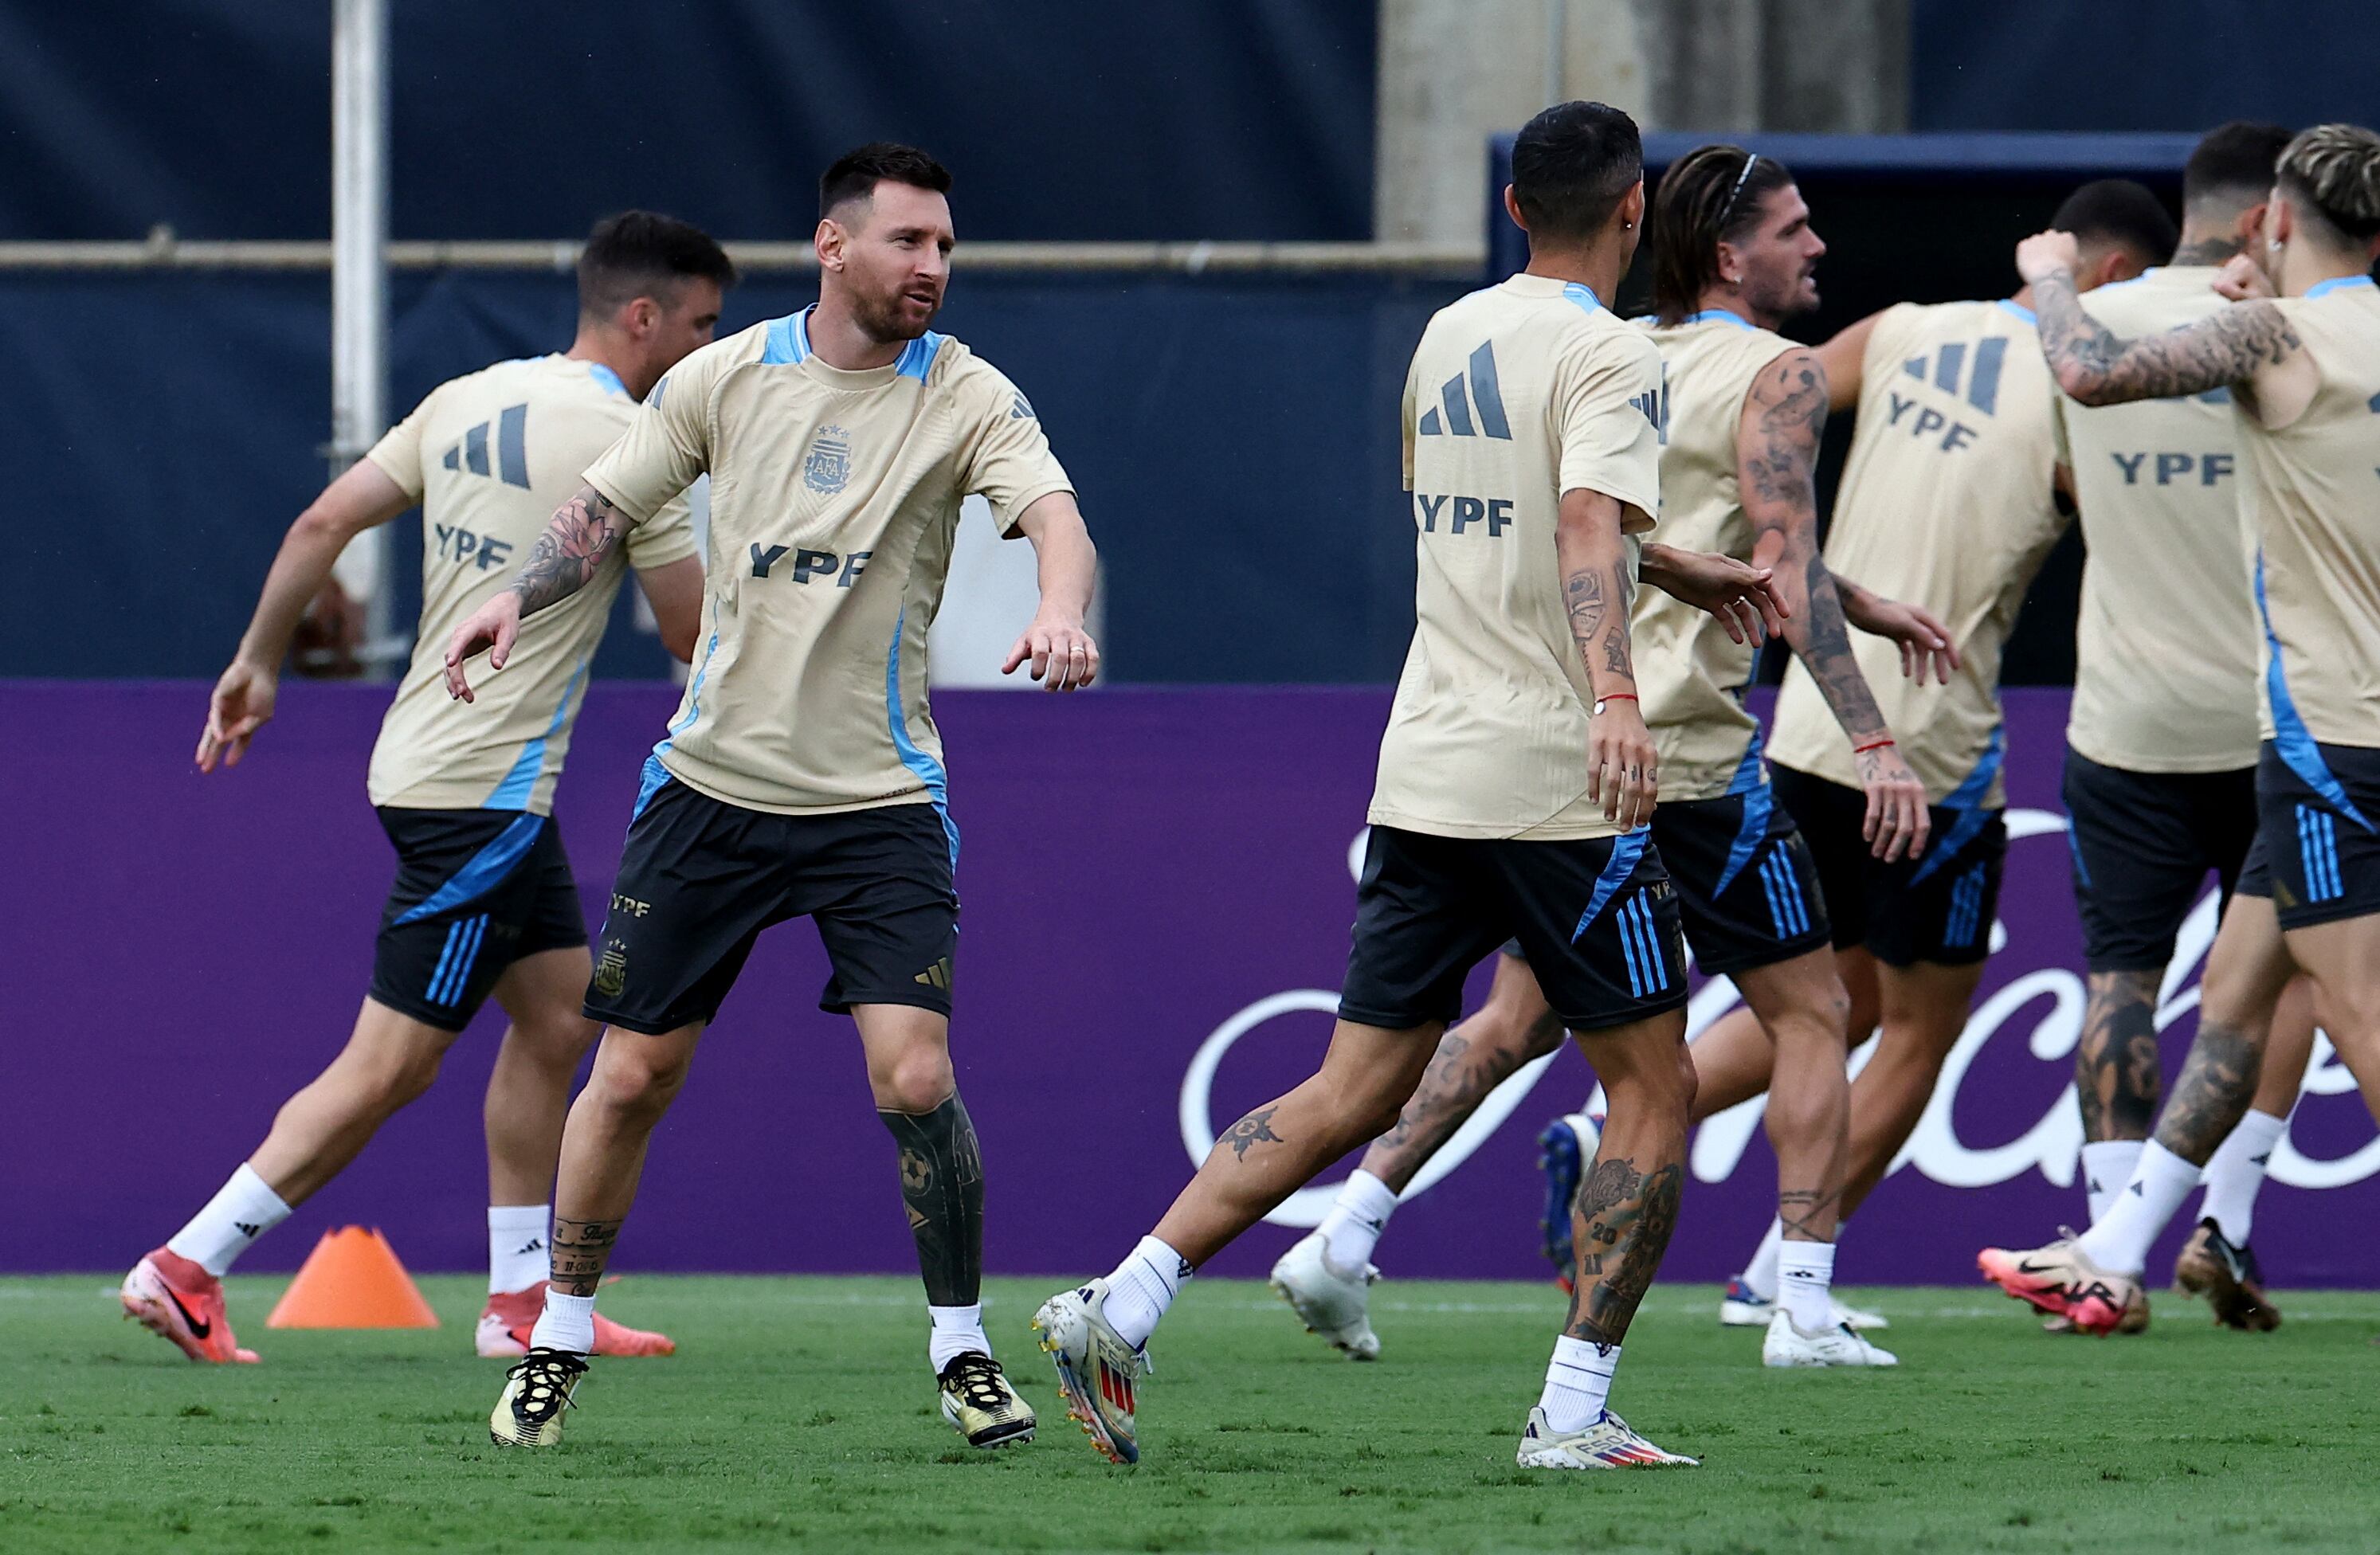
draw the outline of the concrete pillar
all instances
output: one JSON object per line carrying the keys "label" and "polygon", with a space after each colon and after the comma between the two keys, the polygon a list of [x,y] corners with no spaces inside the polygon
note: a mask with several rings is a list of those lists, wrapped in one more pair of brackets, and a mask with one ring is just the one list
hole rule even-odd
{"label": "concrete pillar", "polygon": [[1909,0],[1633,0],[1647,71],[1649,120],[1657,128],[1717,132],[1764,129],[1841,133],[1885,133],[1907,128]]}

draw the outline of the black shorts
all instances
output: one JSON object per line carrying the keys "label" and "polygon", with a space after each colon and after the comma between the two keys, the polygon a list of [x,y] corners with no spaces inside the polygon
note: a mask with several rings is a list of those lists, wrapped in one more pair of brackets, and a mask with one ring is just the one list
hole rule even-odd
{"label": "black shorts", "polygon": [[2180,925],[2198,900],[2206,874],[2213,871],[2226,898],[2234,889],[2258,825],[2253,768],[2200,773],[2145,773],[2100,764],[2068,749],[2061,793],[2068,814],[2075,893],[2085,939],[2086,965],[2091,972],[2164,971],[2172,957]]}
{"label": "black shorts", "polygon": [[2380,913],[2380,749],[2292,742],[2289,755],[2270,740],[2264,743],[2255,777],[2259,830],[2236,889],[2240,894],[2273,898],[2282,929],[2298,929]]}
{"label": "black shorts", "polygon": [[1823,891],[1810,851],[1791,816],[1766,783],[1741,795],[1658,805],[1650,826],[1651,835],[1679,894],[1685,936],[1704,974],[1717,976],[1779,963],[1828,945],[1830,928]]}
{"label": "black shorts", "polygon": [[1971,965],[1986,959],[2008,847],[2003,812],[1998,808],[1931,807],[1927,849],[1917,860],[1879,861],[1863,835],[1867,798],[1861,791],[1782,766],[1772,766],[1772,784],[1779,800],[1798,822],[1814,857],[1838,949],[1863,947],[1886,965]]}
{"label": "black shorts", "polygon": [[442,1030],[458,1031],[468,1025],[504,970],[524,956],[588,943],[581,905],[554,820],[517,811],[379,808],[377,814],[399,858],[398,873],[383,912],[370,991],[374,1001]]}
{"label": "black shorts", "polygon": [[589,1018],[654,1036],[714,1018],[761,930],[795,917],[813,918],[832,966],[820,1007],[840,1014],[857,1004],[908,1004],[949,1014],[959,910],[951,839],[937,806],[914,803],[822,815],[788,815],[753,810],[711,798],[666,775],[647,791],[629,830],[584,1010]]}
{"label": "black shorts", "polygon": [[1456,1019],[1467,972],[1508,938],[1517,938],[1553,1011],[1575,1032],[1629,1024],[1682,1005],[1687,998],[1677,893],[1647,833],[1563,841],[1454,839],[1375,825],[1369,833],[1340,1014],[1343,1019],[1393,1030]]}

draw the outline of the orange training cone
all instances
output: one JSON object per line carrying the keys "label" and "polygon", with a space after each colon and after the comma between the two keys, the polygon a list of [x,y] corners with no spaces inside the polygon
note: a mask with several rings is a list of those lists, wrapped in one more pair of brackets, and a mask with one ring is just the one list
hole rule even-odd
{"label": "orange training cone", "polygon": [[266,1321],[268,1329],[438,1328],[440,1322],[379,1230],[352,1225],[325,1233]]}

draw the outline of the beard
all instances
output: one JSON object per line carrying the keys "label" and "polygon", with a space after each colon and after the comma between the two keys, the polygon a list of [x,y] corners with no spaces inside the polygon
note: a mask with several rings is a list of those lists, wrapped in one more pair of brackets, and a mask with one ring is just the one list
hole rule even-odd
{"label": "beard", "polygon": [[906,341],[920,338],[939,311],[940,301],[922,319],[913,322],[906,305],[907,299],[897,292],[888,296],[876,298],[854,297],[854,318],[863,331],[872,338],[881,342]]}

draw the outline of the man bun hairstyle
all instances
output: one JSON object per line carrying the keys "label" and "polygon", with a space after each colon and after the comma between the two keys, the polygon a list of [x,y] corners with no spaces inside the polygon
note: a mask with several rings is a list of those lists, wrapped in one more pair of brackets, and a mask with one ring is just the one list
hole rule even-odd
{"label": "man bun hairstyle", "polygon": [[2183,198],[2186,205],[2212,197],[2227,197],[2244,208],[2264,200],[2273,186],[2276,165],[2291,139],[2291,132],[2278,125],[2257,121],[2233,120],[2214,128],[2200,140],[2184,165]]}
{"label": "man bun hairstyle", "polygon": [[2380,135],[2358,126],[2334,122],[2302,131],[2288,143],[2277,169],[2277,184],[2311,212],[2358,245],[2380,236]]}
{"label": "man bun hairstyle", "polygon": [[856,148],[837,158],[821,176],[820,186],[820,216],[823,220],[850,201],[869,200],[878,183],[888,180],[946,195],[952,187],[952,176],[945,167],[921,149],[900,143],[877,140]]}
{"label": "man bun hairstyle", "polygon": [[1702,294],[1720,278],[1717,249],[1719,242],[1741,242],[1758,227],[1760,208],[1767,193],[1793,184],[1791,172],[1777,159],[1722,143],[1697,148],[1675,163],[1659,177],[1645,237],[1653,249],[1654,304],[1661,323],[1675,325],[1697,310]]}
{"label": "man bun hairstyle", "polygon": [[657,297],[689,277],[713,280],[723,292],[735,285],[736,269],[717,242],[699,227],[669,216],[634,209],[596,222],[577,262],[579,311],[585,317],[607,318],[638,297]]}
{"label": "man bun hairstyle", "polygon": [[2115,244],[2134,252],[2145,267],[2164,262],[2174,251],[2180,238],[2177,225],[2164,206],[2146,187],[2131,179],[2099,179],[2079,187],[2061,202],[2051,221],[2053,228],[2072,233],[2082,243]]}
{"label": "man bun hairstyle", "polygon": [[1628,114],[1599,102],[1573,101],[1551,106],[1533,117],[1516,135],[1511,158],[1513,198],[1534,242],[1575,243],[1594,237],[1609,221],[1625,195],[1642,177],[1642,148],[1638,127]]}

